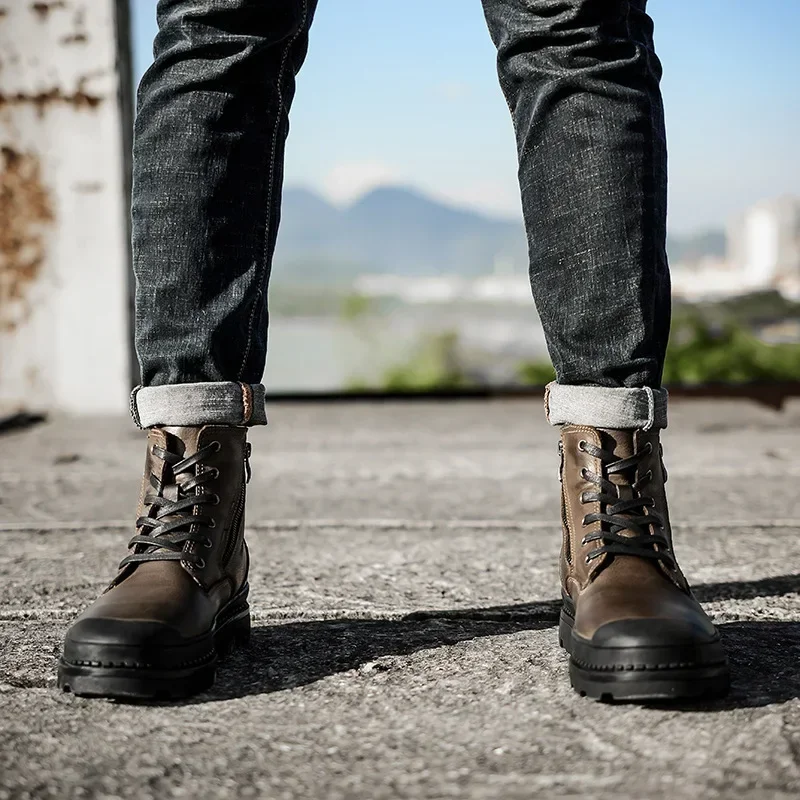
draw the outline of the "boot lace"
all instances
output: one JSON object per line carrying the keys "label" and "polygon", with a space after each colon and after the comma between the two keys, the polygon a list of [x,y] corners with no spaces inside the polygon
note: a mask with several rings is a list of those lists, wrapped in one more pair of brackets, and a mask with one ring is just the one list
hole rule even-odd
{"label": "boot lace", "polygon": [[[665,531],[665,522],[661,514],[653,510],[646,513],[645,509],[653,509],[656,500],[642,491],[653,478],[652,470],[626,484],[632,489],[633,497],[621,500],[618,485],[584,467],[580,473],[584,479],[597,486],[598,491],[582,492],[580,500],[582,504],[599,502],[606,510],[585,515],[582,522],[584,526],[597,522],[602,524],[602,529],[588,534],[582,539],[582,546],[596,541],[601,545],[590,551],[586,557],[587,564],[604,554],[633,556],[662,561],[670,568],[675,568],[675,563]],[[581,439],[578,448],[604,463],[606,475],[620,475],[628,479],[636,473],[636,467],[653,452],[652,444],[648,441],[642,451],[621,460],[612,452]]]}
{"label": "boot lace", "polygon": [[165,475],[171,473],[175,483],[160,480],[155,474],[150,473],[149,482],[156,493],[146,493],[143,504],[149,508],[147,515],[139,517],[135,523],[140,532],[129,541],[128,548],[135,547],[136,551],[121,561],[120,569],[128,565],[152,561],[188,561],[201,570],[206,563],[198,554],[184,551],[186,543],[191,542],[210,548],[213,543],[204,530],[216,527],[212,516],[192,513],[195,506],[216,505],[220,502],[219,496],[204,489],[203,484],[218,477],[219,471],[215,468],[195,473],[195,467],[207,457],[221,449],[221,444],[215,440],[186,459],[159,446],[152,447],[152,454],[170,466]]}

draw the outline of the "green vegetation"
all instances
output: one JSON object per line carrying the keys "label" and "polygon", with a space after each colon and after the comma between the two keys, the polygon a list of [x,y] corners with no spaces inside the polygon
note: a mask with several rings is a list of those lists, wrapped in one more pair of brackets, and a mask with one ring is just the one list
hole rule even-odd
{"label": "green vegetation", "polygon": [[[767,344],[754,333],[762,326],[779,321],[800,319],[800,304],[785,299],[775,292],[763,292],[715,303],[676,304],[664,372],[664,383],[670,385],[692,385],[710,383],[739,383],[781,381],[800,381],[800,343]],[[460,347],[457,332],[450,331],[422,336],[417,345],[405,360],[388,368],[375,383],[354,375],[347,388],[352,391],[371,389],[395,392],[455,389],[482,384],[489,381],[485,360],[477,353],[465,354]],[[377,341],[373,326],[379,323],[382,310],[375,301],[358,294],[349,293],[338,296],[340,318],[359,332],[366,341]],[[526,386],[541,386],[554,379],[556,374],[548,359],[508,364],[508,383]],[[503,368],[492,362],[494,379],[503,374]]]}
{"label": "green vegetation", "polygon": [[524,385],[537,386],[544,385],[555,379],[555,371],[549,360],[540,360],[542,361],[524,362],[518,366],[517,375],[520,383]]}
{"label": "green vegetation", "polygon": [[342,300],[340,313],[343,320],[351,323],[355,323],[364,318],[372,311],[372,302],[370,298],[360,293],[355,292],[346,295]]}
{"label": "green vegetation", "polygon": [[790,381],[800,379],[800,344],[767,344],[756,338],[746,327],[728,317],[719,327],[710,322],[697,310],[685,310],[676,317],[668,349],[663,380],[665,384],[738,383],[761,381]]}
{"label": "green vegetation", "polygon": [[386,391],[425,391],[461,388],[471,385],[471,381],[462,366],[458,351],[458,335],[454,332],[443,332],[424,337],[406,362],[389,368],[384,373],[379,387]]}
{"label": "green vegetation", "polygon": [[[773,299],[762,296],[753,296],[707,307],[680,306],[676,309],[667,353],[663,380],[665,384],[742,383],[761,381],[789,381],[800,380],[800,343],[768,344],[759,340],[740,320],[772,317]],[[554,370],[548,361],[524,362],[518,369],[518,378],[524,385],[541,385],[554,378]]]}
{"label": "green vegetation", "polygon": [[747,326],[761,322],[782,320],[800,317],[800,303],[784,298],[777,291],[769,290],[743,295],[712,303],[702,303],[695,305],[677,305],[676,310],[676,318],[680,320],[682,313],[693,309],[699,311],[708,320],[723,323],[732,321]]}

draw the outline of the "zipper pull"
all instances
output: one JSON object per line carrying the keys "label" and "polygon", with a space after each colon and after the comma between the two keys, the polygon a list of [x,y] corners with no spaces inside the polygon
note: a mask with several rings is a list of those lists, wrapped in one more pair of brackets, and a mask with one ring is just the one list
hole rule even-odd
{"label": "zipper pull", "polygon": [[246,442],[244,461],[246,476],[246,483],[249,483],[252,476],[252,473],[250,463],[250,458],[252,451],[252,446],[250,442]]}
{"label": "zipper pull", "polygon": [[558,444],[558,449],[560,462],[559,467],[558,479],[560,483],[563,483],[563,479],[564,457],[564,451],[563,442],[561,439]]}

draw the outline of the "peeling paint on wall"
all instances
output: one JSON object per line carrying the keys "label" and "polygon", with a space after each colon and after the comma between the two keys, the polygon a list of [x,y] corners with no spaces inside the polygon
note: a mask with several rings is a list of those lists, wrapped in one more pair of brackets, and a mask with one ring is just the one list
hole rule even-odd
{"label": "peeling paint on wall", "polygon": [[0,149],[0,330],[12,332],[31,312],[26,296],[28,288],[35,282],[42,268],[46,253],[43,231],[54,217],[48,192],[42,181],[39,161],[33,153],[22,153],[5,146]]}
{"label": "peeling paint on wall", "polygon": [[30,104],[36,107],[38,113],[42,114],[50,104],[63,103],[79,109],[94,109],[103,102],[103,97],[89,93],[85,89],[87,78],[83,77],[79,79],[77,87],[72,92],[66,92],[60,87],[55,87],[48,90],[35,93],[28,93],[20,92],[13,94],[5,94],[0,91],[0,107],[25,104]]}
{"label": "peeling paint on wall", "polygon": [[42,21],[46,20],[49,14],[53,9],[64,8],[67,6],[64,0],[49,0],[49,2],[32,2],[30,5],[31,10],[37,14]]}
{"label": "peeling paint on wall", "polygon": [[117,24],[124,0],[0,0],[0,407],[55,408],[73,412],[122,411],[126,407],[130,381],[128,290],[128,251],[123,106],[128,91],[119,78],[130,56]]}
{"label": "peeling paint on wall", "polygon": [[[52,105],[66,105],[81,110],[94,110],[107,99],[114,82],[116,70],[91,68],[97,61],[90,47],[91,41],[87,21],[85,4],[76,0],[52,0],[30,3],[27,8],[13,9],[17,25],[25,24],[28,30],[27,39],[39,38],[38,44],[26,45],[26,34],[3,43],[2,51],[8,66],[14,69],[0,81],[0,109],[28,105],[34,107],[41,116]],[[0,19],[9,12],[4,5],[0,10]],[[78,52],[86,52],[90,57],[84,60]]]}
{"label": "peeling paint on wall", "polygon": [[79,32],[63,36],[60,40],[60,43],[67,45],[74,44],[87,44],[89,40],[87,35],[83,32]]}

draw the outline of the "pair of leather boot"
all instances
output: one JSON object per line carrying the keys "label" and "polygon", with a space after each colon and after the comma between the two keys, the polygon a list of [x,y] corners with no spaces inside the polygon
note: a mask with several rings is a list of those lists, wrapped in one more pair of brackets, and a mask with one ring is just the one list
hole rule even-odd
{"label": "pair of leather boot", "polygon": [[[199,692],[212,685],[218,658],[235,642],[247,642],[250,628],[247,579],[248,555],[244,537],[245,487],[249,472],[246,428],[209,426],[197,428],[151,428],[135,536],[111,586],[69,629],[59,670],[59,686],[78,695],[176,699]],[[721,695],[728,689],[728,669],[716,630],[691,593],[674,556],[664,485],[666,479],[657,431],[618,431],[579,426],[563,427],[560,442],[563,532],[561,571],[563,602],[559,631],[560,643],[569,651],[571,683],[579,693],[602,699],[654,700]]]}

